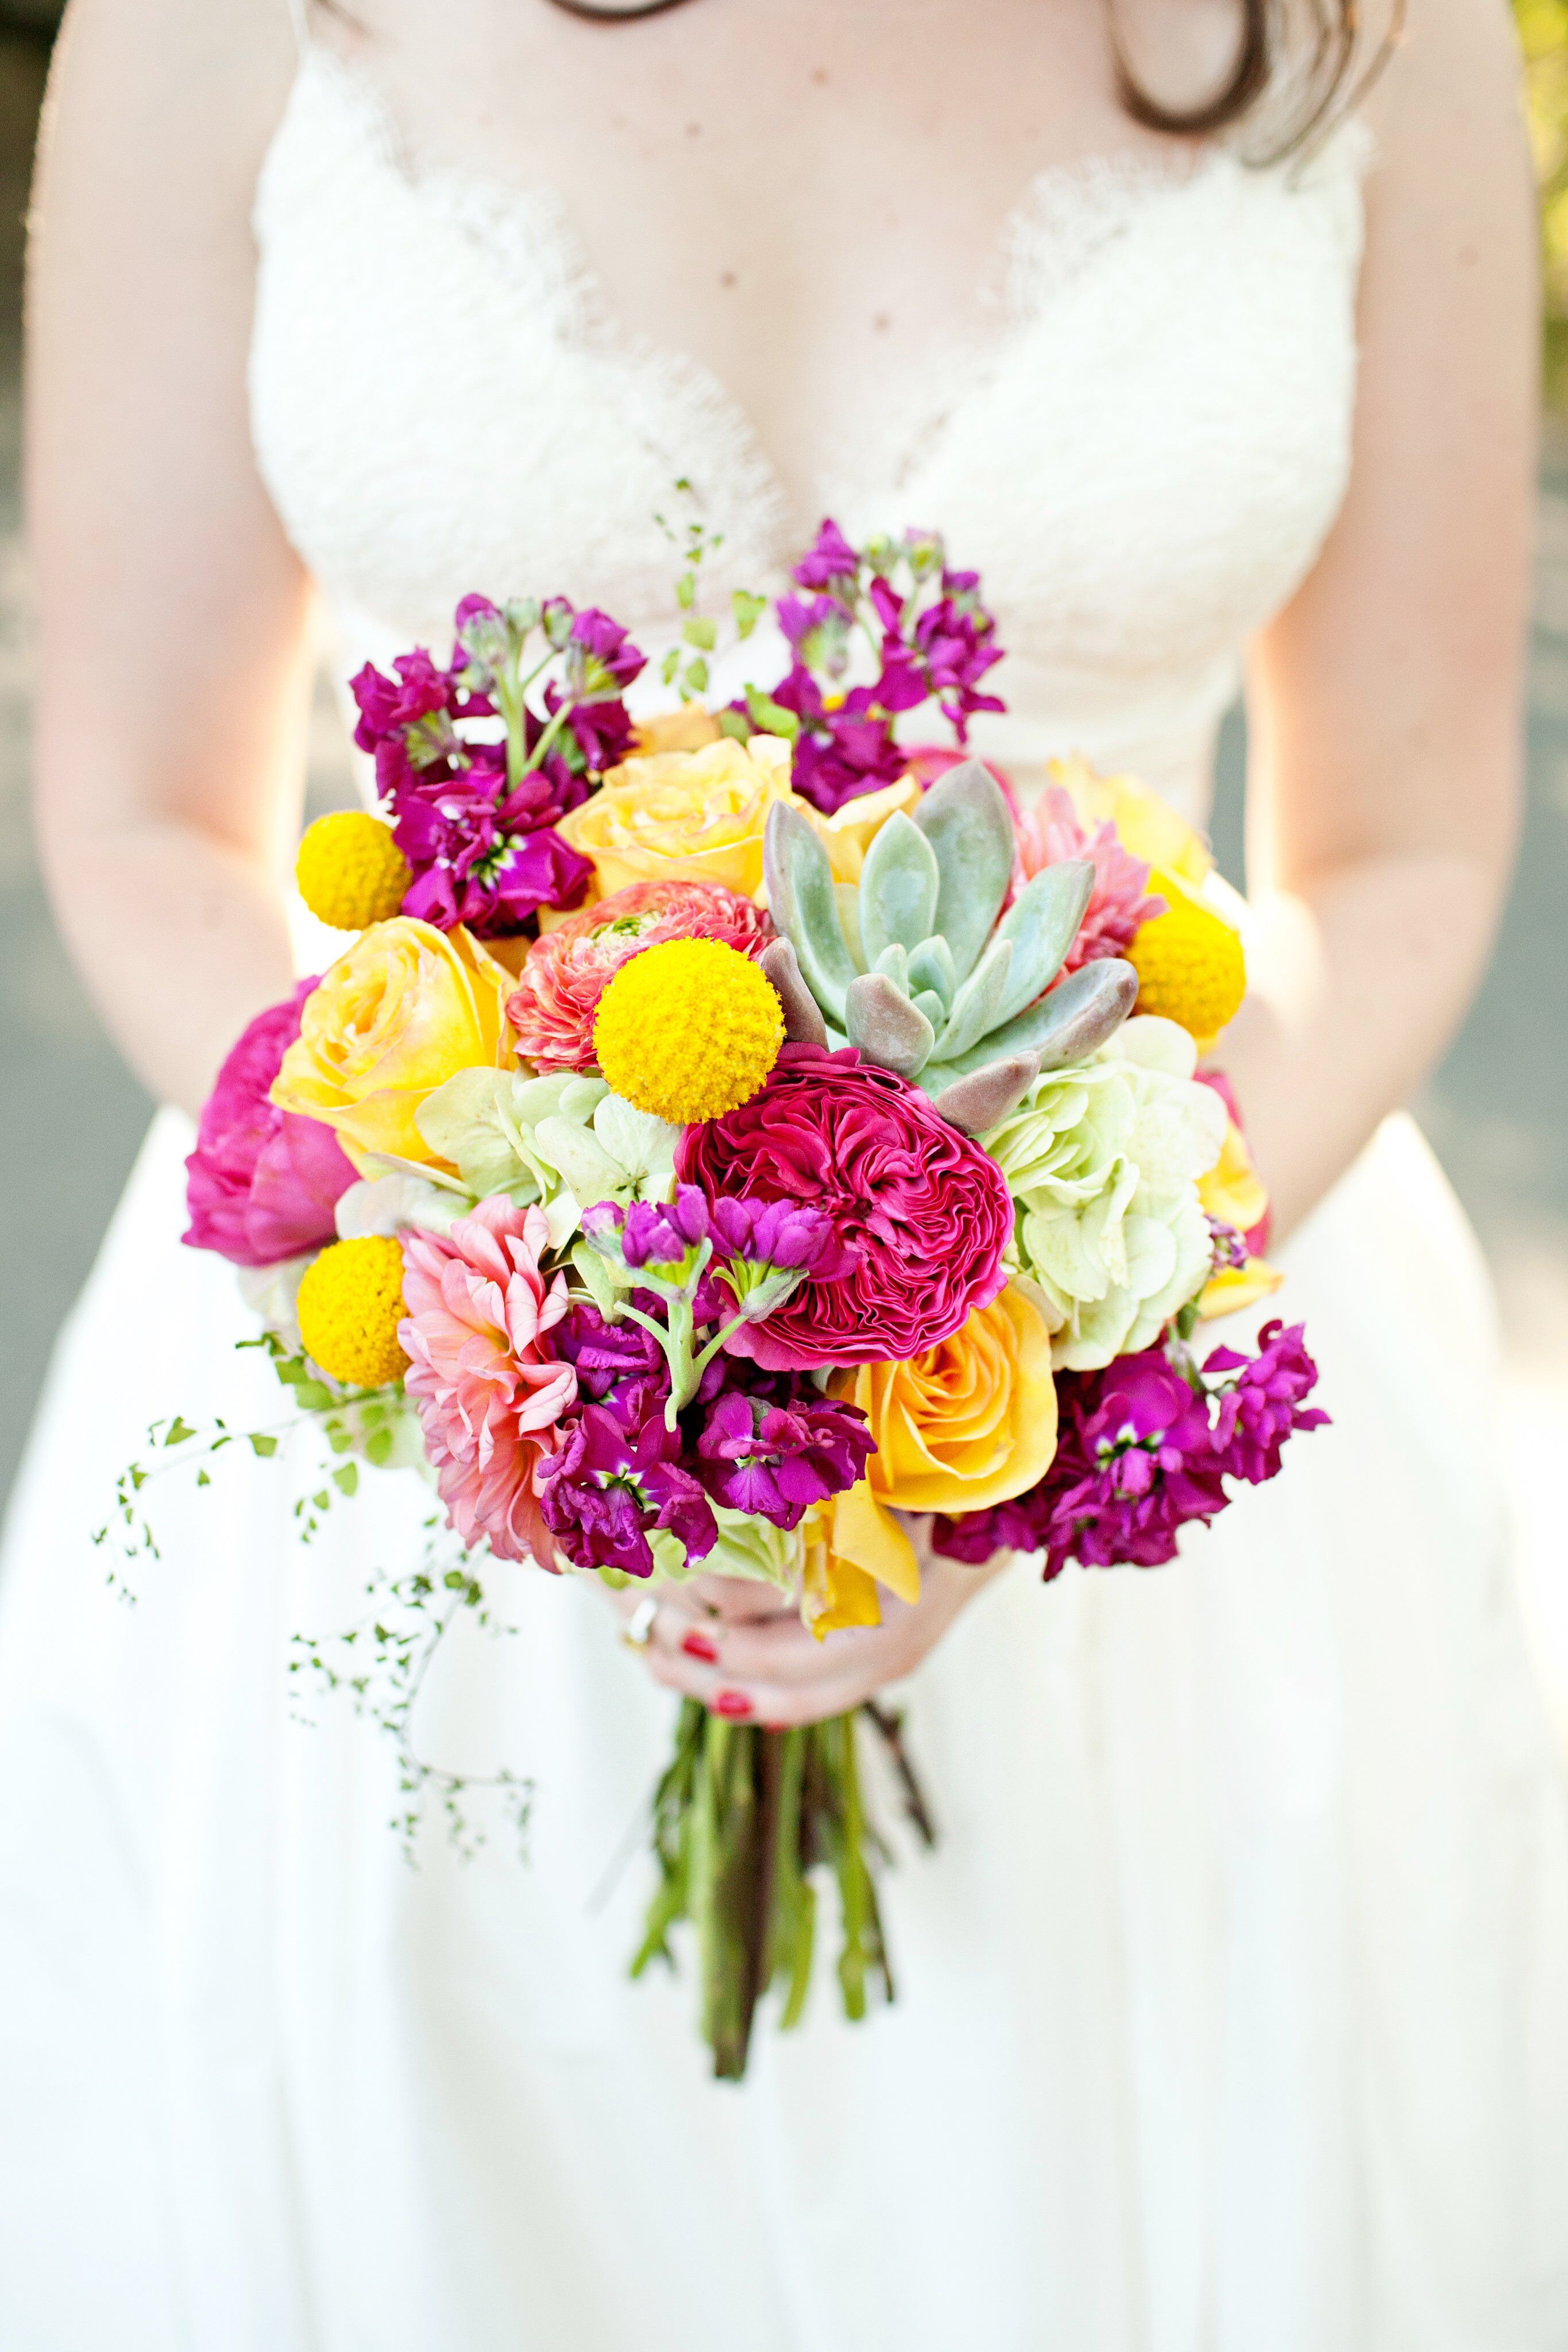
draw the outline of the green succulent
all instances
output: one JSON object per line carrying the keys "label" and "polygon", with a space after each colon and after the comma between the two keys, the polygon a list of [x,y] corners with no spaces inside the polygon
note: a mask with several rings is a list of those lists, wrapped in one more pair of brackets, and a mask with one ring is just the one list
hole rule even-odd
{"label": "green succulent", "polygon": [[764,842],[770,916],[781,936],[763,962],[783,998],[790,1034],[857,1047],[866,1058],[919,1084],[952,1123],[976,1134],[1005,1114],[1040,1074],[1091,1053],[1112,1034],[1134,1004],[1139,982],[1131,966],[1116,959],[1089,962],[1047,995],[1069,951],[1094,886],[1094,868],[1087,859],[1063,860],[1033,876],[1003,914],[1016,851],[1005,795],[982,762],[972,760],[952,770],[926,793],[912,814],[894,814],[872,838],[858,885],[836,884],[821,839],[799,810],[780,803],[770,813]]}

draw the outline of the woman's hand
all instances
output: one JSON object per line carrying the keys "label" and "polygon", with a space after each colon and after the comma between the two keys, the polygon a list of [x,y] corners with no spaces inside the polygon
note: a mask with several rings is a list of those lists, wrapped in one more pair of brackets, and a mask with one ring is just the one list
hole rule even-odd
{"label": "woman's hand", "polygon": [[[1011,1556],[1004,1551],[981,1569],[942,1558],[931,1551],[928,1518],[904,1520],[921,1564],[921,1597],[912,1607],[882,1591],[880,1626],[841,1630],[818,1639],[802,1624],[797,1608],[777,1589],[762,1582],[718,1576],[699,1577],[683,1585],[632,1585],[608,1595],[620,1616],[629,1623],[643,1611],[647,1630],[641,1654],[654,1679],[729,1717],[784,1729],[849,1712],[886,1685],[908,1676],[931,1651],[963,1608],[1006,1566]],[[645,1612],[649,1601],[656,1604],[650,1622]]]}

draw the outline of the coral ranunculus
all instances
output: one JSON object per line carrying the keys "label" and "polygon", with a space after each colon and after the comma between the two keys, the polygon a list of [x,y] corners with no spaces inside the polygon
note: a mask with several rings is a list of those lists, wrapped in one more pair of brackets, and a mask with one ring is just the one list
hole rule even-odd
{"label": "coral ranunculus", "polygon": [[768,814],[775,800],[791,800],[790,746],[780,738],[758,735],[743,745],[728,736],[695,752],[675,751],[631,759],[609,772],[600,792],[564,818],[557,829],[568,843],[593,861],[602,891],[613,894],[637,881],[683,879],[711,882],[752,897],[762,885],[763,834]]}
{"label": "coral ranunculus", "polygon": [[425,1163],[436,1158],[415,1125],[415,1114],[428,1094],[463,1067],[511,1067],[515,1056],[504,1006],[514,978],[461,928],[447,932],[405,916],[371,928],[332,965],[304,1003],[300,1035],[285,1055],[270,1097],[280,1108],[315,1118],[336,1129],[350,1155],[385,1153]]}
{"label": "coral ranunculus", "polygon": [[318,982],[306,979],[289,999],[260,1014],[247,1026],[226,1059],[200,1117],[196,1148],[186,1160],[189,1228],[182,1239],[190,1246],[215,1251],[238,1266],[259,1267],[280,1262],[334,1240],[334,1204],[356,1177],[330,1125],[278,1107],[268,1095],[288,1049],[300,1034],[301,1009]]}
{"label": "coral ranunculus", "polygon": [[1005,1284],[1002,1256],[1011,1233],[1013,1208],[1001,1171],[980,1147],[944,1121],[923,1094],[890,1071],[862,1062],[857,1051],[786,1044],[764,1087],[740,1108],[686,1132],[677,1151],[677,1174],[716,1200],[727,1194],[794,1201],[820,1209],[858,1256],[850,1270],[831,1281],[808,1277],[766,1321],[742,1326],[728,1344],[771,1370],[905,1360],[951,1337],[975,1307],[989,1305]]}
{"label": "coral ranunculus", "polygon": [[547,1221],[538,1206],[521,1209],[500,1194],[484,1201],[445,1238],[415,1229],[404,1238],[404,1295],[408,1312],[397,1333],[410,1361],[405,1390],[416,1402],[440,1495],[465,1545],[487,1539],[497,1557],[552,1566],[554,1548],[534,1493],[534,1472],[541,1456],[555,1449],[559,1418],[577,1399],[577,1375],[574,1362],[554,1357],[546,1337],[567,1311],[565,1275],[547,1282],[539,1266],[550,1242]]}
{"label": "coral ranunculus", "polygon": [[593,1026],[600,998],[619,967],[644,949],[683,937],[716,940],[756,958],[775,934],[767,916],[752,898],[715,884],[681,879],[635,883],[564,920],[532,945],[507,1009],[521,1053],[541,1071],[589,1069],[595,1062]]}

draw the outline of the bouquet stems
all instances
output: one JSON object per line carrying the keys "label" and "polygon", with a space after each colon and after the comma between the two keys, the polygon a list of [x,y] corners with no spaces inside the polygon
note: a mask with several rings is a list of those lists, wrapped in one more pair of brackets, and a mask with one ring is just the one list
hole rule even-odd
{"label": "bouquet stems", "polygon": [[[700,1972],[701,2029],[721,2080],[743,2077],[757,2004],[771,1988],[782,1992],[781,2025],[799,2023],[809,1989],[816,1928],[815,1870],[825,1866],[837,1879],[842,1931],[837,1972],[846,2015],[862,2019],[875,1984],[890,2001],[895,1992],[870,1864],[888,1851],[867,1814],[860,1779],[854,1714],[782,1732],[727,1721],[689,1699],[681,1708],[674,1755],[653,1796],[653,1843],[661,1878],[630,1973],[639,1977],[656,1957],[674,1965],[668,1931],[683,1919],[694,1927]],[[932,1842],[930,1820],[900,1742],[899,1720],[869,1706],[860,1710],[888,1742],[910,1819],[927,1843]]]}

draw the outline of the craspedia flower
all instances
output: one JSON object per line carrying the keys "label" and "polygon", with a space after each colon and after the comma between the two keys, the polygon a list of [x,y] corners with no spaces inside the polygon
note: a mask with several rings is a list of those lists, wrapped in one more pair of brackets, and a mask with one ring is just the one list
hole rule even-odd
{"label": "craspedia flower", "polygon": [[1141,926],[1125,953],[1140,976],[1137,1012],[1172,1019],[1200,1041],[1215,1036],[1236,1015],[1247,987],[1244,951],[1238,934],[1171,875],[1158,869],[1149,875],[1150,888],[1166,900],[1168,910]]}
{"label": "craspedia flower", "polygon": [[400,1378],[409,1360],[397,1335],[405,1315],[403,1248],[395,1237],[376,1235],[339,1242],[325,1249],[307,1271],[300,1285],[297,1311],[302,1343],[309,1357],[331,1378],[356,1387],[379,1387]]}
{"label": "craspedia flower", "polygon": [[720,885],[680,879],[635,883],[562,921],[531,946],[507,1011],[521,1055],[541,1072],[594,1066],[594,1024],[599,1003],[615,972],[636,955],[675,938],[717,938],[755,961],[775,934],[767,914],[755,901]]}
{"label": "craspedia flower", "polygon": [[366,811],[339,811],[321,817],[310,825],[301,840],[296,865],[296,880],[306,907],[321,920],[334,929],[359,930],[398,915],[413,875],[387,824]]}
{"label": "craspedia flower", "polygon": [[600,1070],[614,1091],[647,1113],[681,1126],[712,1120],[748,1102],[766,1082],[784,1044],[784,1015],[777,993],[754,962],[719,940],[686,939],[647,949],[622,967],[601,998],[593,1035]]}

